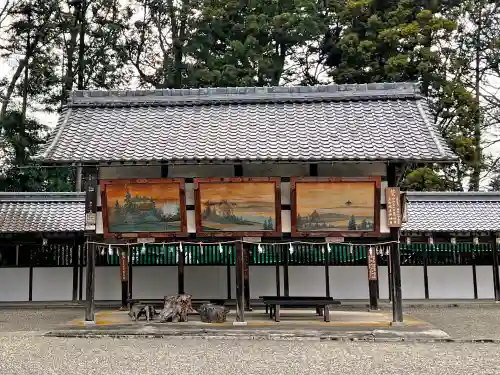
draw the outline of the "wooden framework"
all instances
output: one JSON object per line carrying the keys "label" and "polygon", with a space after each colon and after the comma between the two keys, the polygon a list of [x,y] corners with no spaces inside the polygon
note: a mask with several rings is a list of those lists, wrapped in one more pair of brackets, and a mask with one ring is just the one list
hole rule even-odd
{"label": "wooden framework", "polygon": [[[281,199],[280,188],[281,178],[194,178],[196,226],[196,231],[198,236],[207,237],[241,237],[245,236],[250,237],[277,237],[281,236]],[[275,221],[276,223],[274,231],[202,231],[202,225],[200,184],[221,183],[243,183],[241,182],[256,183],[274,183],[275,193]]]}
{"label": "wooden framework", "polygon": [[[381,177],[377,176],[371,177],[302,177],[304,178],[294,177],[291,180],[291,226],[292,236],[297,237],[329,237],[333,236],[344,237],[376,237],[380,236],[380,209]],[[374,231],[361,231],[357,230],[347,231],[340,230],[322,231],[297,231],[297,198],[296,187],[297,183],[317,183],[320,182],[343,183],[372,182],[374,185]]]}
{"label": "wooden framework", "polygon": [[[185,187],[184,179],[180,178],[162,178],[160,179],[131,179],[127,180],[123,179],[103,180],[100,181],[101,193],[101,200],[103,223],[104,238],[134,238],[138,237],[153,238],[188,237],[187,226]],[[114,185],[124,185],[127,184],[178,184],[179,186],[180,209],[181,223],[181,230],[177,232],[136,232],[118,233],[110,232],[109,228],[107,206],[107,186]]]}

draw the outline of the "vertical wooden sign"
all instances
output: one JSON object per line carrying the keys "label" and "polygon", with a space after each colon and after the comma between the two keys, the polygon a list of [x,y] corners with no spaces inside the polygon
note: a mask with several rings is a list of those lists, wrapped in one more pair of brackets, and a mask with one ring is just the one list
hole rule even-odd
{"label": "vertical wooden sign", "polygon": [[120,269],[120,277],[122,282],[124,282],[128,281],[128,276],[129,272],[128,271],[128,258],[126,254],[121,254],[119,259]]}
{"label": "vertical wooden sign", "polygon": [[85,201],[85,230],[90,231],[96,231],[96,223],[97,201],[97,168],[90,168],[86,170],[85,187],[86,198]]}
{"label": "vertical wooden sign", "polygon": [[387,224],[389,228],[397,228],[401,227],[402,223],[401,202],[400,193],[400,189],[396,187],[388,187],[385,189],[386,199]]}
{"label": "vertical wooden sign", "polygon": [[371,248],[370,248],[368,252],[368,280],[371,281],[376,281],[377,279],[377,264],[375,251]]}

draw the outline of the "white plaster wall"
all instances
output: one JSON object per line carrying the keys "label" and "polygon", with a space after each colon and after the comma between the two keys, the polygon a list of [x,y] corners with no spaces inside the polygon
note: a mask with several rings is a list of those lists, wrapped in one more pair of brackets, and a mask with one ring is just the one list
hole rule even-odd
{"label": "white plaster wall", "polygon": [[185,191],[186,205],[195,205],[195,204],[194,183],[185,183]]}
{"label": "white plaster wall", "polygon": [[386,181],[381,181],[381,186],[380,190],[381,194],[380,201],[381,204],[386,204],[386,197],[385,190],[388,186],[388,182]]}
{"label": "white plaster wall", "polygon": [[378,273],[379,295],[379,299],[385,300],[389,299],[389,284],[388,267],[386,266],[378,266]]}
{"label": "white plaster wall", "polygon": [[429,266],[428,269],[429,291],[429,298],[434,299],[471,299],[474,297],[472,267],[470,266]]}
{"label": "white plaster wall", "polygon": [[309,166],[306,164],[291,164],[264,163],[262,164],[243,164],[243,176],[248,177],[301,177],[309,175]]}
{"label": "white plaster wall", "polygon": [[291,296],[326,296],[325,274],[323,267],[313,266],[288,266],[289,278],[289,292]]}
{"label": "white plaster wall", "polygon": [[385,209],[381,209],[380,212],[380,232],[383,233],[390,233],[390,229],[387,224],[387,214]]}
{"label": "white plaster wall", "polygon": [[[261,296],[266,295],[276,295],[277,292],[276,287],[276,266],[249,266],[249,273],[250,295],[250,299],[257,299]],[[281,266],[280,269],[280,293],[283,293],[283,283],[282,279],[283,271]],[[291,290],[289,294],[292,294]]]}
{"label": "white plaster wall", "polygon": [[425,292],[424,275],[423,266],[401,266],[401,278],[402,296],[403,300],[410,299],[425,299]]}
{"label": "white plaster wall", "polygon": [[99,179],[126,179],[149,178],[161,178],[161,166],[158,165],[154,166],[99,166]]}
{"label": "white plaster wall", "polygon": [[[367,267],[363,266],[330,266],[329,270],[330,288],[331,296],[336,299],[368,299],[369,297],[368,280]],[[323,267],[318,267],[317,273],[320,273],[319,269]]]}
{"label": "white plaster wall", "polygon": [[485,299],[494,298],[493,270],[493,266],[476,266],[476,270],[477,290],[479,299]]}
{"label": "white plaster wall", "polygon": [[21,302],[29,300],[29,268],[0,268],[0,302]]}
{"label": "white plaster wall", "polygon": [[62,267],[58,268],[54,267],[37,267],[33,269],[33,292],[32,297],[33,301],[72,301],[73,277],[73,267]]}
{"label": "white plaster wall", "polygon": [[187,266],[186,264],[184,271],[184,286],[185,292],[192,295],[193,299],[208,298],[227,298],[227,266]]}
{"label": "white plaster wall", "polygon": [[381,176],[385,176],[387,172],[386,165],[382,163],[321,163],[318,166],[318,175],[328,177],[338,177]]}
{"label": "white plaster wall", "polygon": [[230,164],[226,165],[170,165],[168,171],[168,178],[197,178],[224,177],[233,177],[234,173],[234,166]]}
{"label": "white plaster wall", "polygon": [[173,295],[178,293],[178,270],[177,266],[134,266],[132,272],[133,272],[132,283],[132,295],[134,299],[140,298],[145,299],[160,299],[167,295]]}
{"label": "white plaster wall", "polygon": [[187,229],[188,233],[196,233],[196,214],[194,210],[186,210],[186,215]]}
{"label": "white plaster wall", "polygon": [[282,229],[280,230],[284,233],[290,233],[291,231],[291,211],[289,210],[282,210],[281,213],[281,223]]}
{"label": "white plaster wall", "polygon": [[291,183],[289,182],[281,182],[280,192],[281,194],[281,204],[287,205],[291,204]]}
{"label": "white plaster wall", "polygon": [[[107,266],[105,267],[96,267],[95,278],[95,300],[106,301],[116,301],[121,300],[121,284],[119,266]],[[83,268],[82,286],[83,290],[82,297],[85,301],[86,297],[86,267]]]}
{"label": "white plaster wall", "polygon": [[102,234],[104,233],[103,226],[103,221],[102,212],[97,212],[96,215],[96,234]]}

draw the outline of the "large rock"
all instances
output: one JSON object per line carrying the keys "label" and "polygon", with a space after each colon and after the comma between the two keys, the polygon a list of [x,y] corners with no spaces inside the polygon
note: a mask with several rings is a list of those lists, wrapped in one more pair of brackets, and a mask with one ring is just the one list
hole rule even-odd
{"label": "large rock", "polygon": [[164,307],[160,314],[160,322],[187,322],[189,313],[193,312],[191,300],[192,295],[185,294],[180,295],[172,296],[165,296],[164,301]]}
{"label": "large rock", "polygon": [[227,314],[229,313],[230,309],[225,306],[210,304],[204,304],[199,307],[198,311],[200,315],[201,321],[207,323],[222,323],[226,321]]}

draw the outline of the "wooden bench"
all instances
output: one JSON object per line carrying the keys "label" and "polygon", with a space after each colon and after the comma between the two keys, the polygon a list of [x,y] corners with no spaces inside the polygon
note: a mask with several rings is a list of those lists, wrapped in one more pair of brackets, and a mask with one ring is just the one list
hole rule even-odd
{"label": "wooden bench", "polygon": [[270,319],[274,318],[276,322],[280,322],[280,307],[295,308],[308,308],[315,307],[318,315],[323,315],[325,323],[330,321],[329,306],[331,305],[340,304],[340,301],[335,300],[331,297],[298,296],[261,296],[261,298],[266,307],[266,314],[269,308]]}

